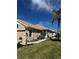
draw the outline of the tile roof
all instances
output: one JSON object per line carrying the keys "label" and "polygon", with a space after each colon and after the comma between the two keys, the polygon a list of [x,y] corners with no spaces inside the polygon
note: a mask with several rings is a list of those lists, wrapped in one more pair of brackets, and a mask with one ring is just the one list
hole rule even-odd
{"label": "tile roof", "polygon": [[23,20],[19,19],[16,21],[20,23],[23,25],[27,28],[29,27],[40,30],[48,30],[53,31],[55,30],[50,30],[49,28],[42,26],[38,24],[35,25]]}

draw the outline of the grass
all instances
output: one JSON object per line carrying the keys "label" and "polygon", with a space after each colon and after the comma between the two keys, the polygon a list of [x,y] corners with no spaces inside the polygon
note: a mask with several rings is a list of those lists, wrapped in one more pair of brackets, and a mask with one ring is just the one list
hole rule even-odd
{"label": "grass", "polygon": [[17,49],[17,59],[61,59],[61,47],[60,42],[56,41],[47,40],[47,41],[42,42],[38,44],[26,46],[22,47]]}

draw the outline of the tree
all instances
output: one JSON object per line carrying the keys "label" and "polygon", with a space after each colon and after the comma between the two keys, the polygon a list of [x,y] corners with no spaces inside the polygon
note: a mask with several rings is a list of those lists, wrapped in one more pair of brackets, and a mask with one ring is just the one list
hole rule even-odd
{"label": "tree", "polygon": [[58,22],[57,34],[58,40],[60,36],[60,32],[59,34],[60,30],[59,32],[60,27],[61,17],[61,9],[57,10],[58,11],[54,10],[53,9],[53,14],[52,25],[55,21],[59,21]]}

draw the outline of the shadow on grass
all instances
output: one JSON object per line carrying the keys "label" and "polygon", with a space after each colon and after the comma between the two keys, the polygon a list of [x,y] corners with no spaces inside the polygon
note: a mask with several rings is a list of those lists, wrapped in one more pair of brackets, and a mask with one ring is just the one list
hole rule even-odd
{"label": "shadow on grass", "polygon": [[23,45],[19,43],[18,45],[17,43],[17,48],[21,48],[25,46],[29,46],[34,44],[29,44]]}
{"label": "shadow on grass", "polygon": [[35,45],[33,44],[27,44],[26,46]]}
{"label": "shadow on grass", "polygon": [[51,41],[57,41],[61,42],[61,39],[54,39],[50,38]]}
{"label": "shadow on grass", "polygon": [[53,41],[60,41],[61,43],[61,40],[57,39],[50,39]]}
{"label": "shadow on grass", "polygon": [[24,46],[25,45],[21,45],[19,42],[17,45],[17,48],[20,48]]}

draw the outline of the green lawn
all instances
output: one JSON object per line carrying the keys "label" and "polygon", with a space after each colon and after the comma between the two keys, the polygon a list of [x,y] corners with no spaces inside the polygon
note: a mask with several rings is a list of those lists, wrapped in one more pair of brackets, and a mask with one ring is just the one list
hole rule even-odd
{"label": "green lawn", "polygon": [[56,41],[47,40],[47,41],[42,42],[38,44],[33,45],[25,46],[21,48],[18,48],[17,51],[17,59],[61,59],[61,47],[60,42]]}

